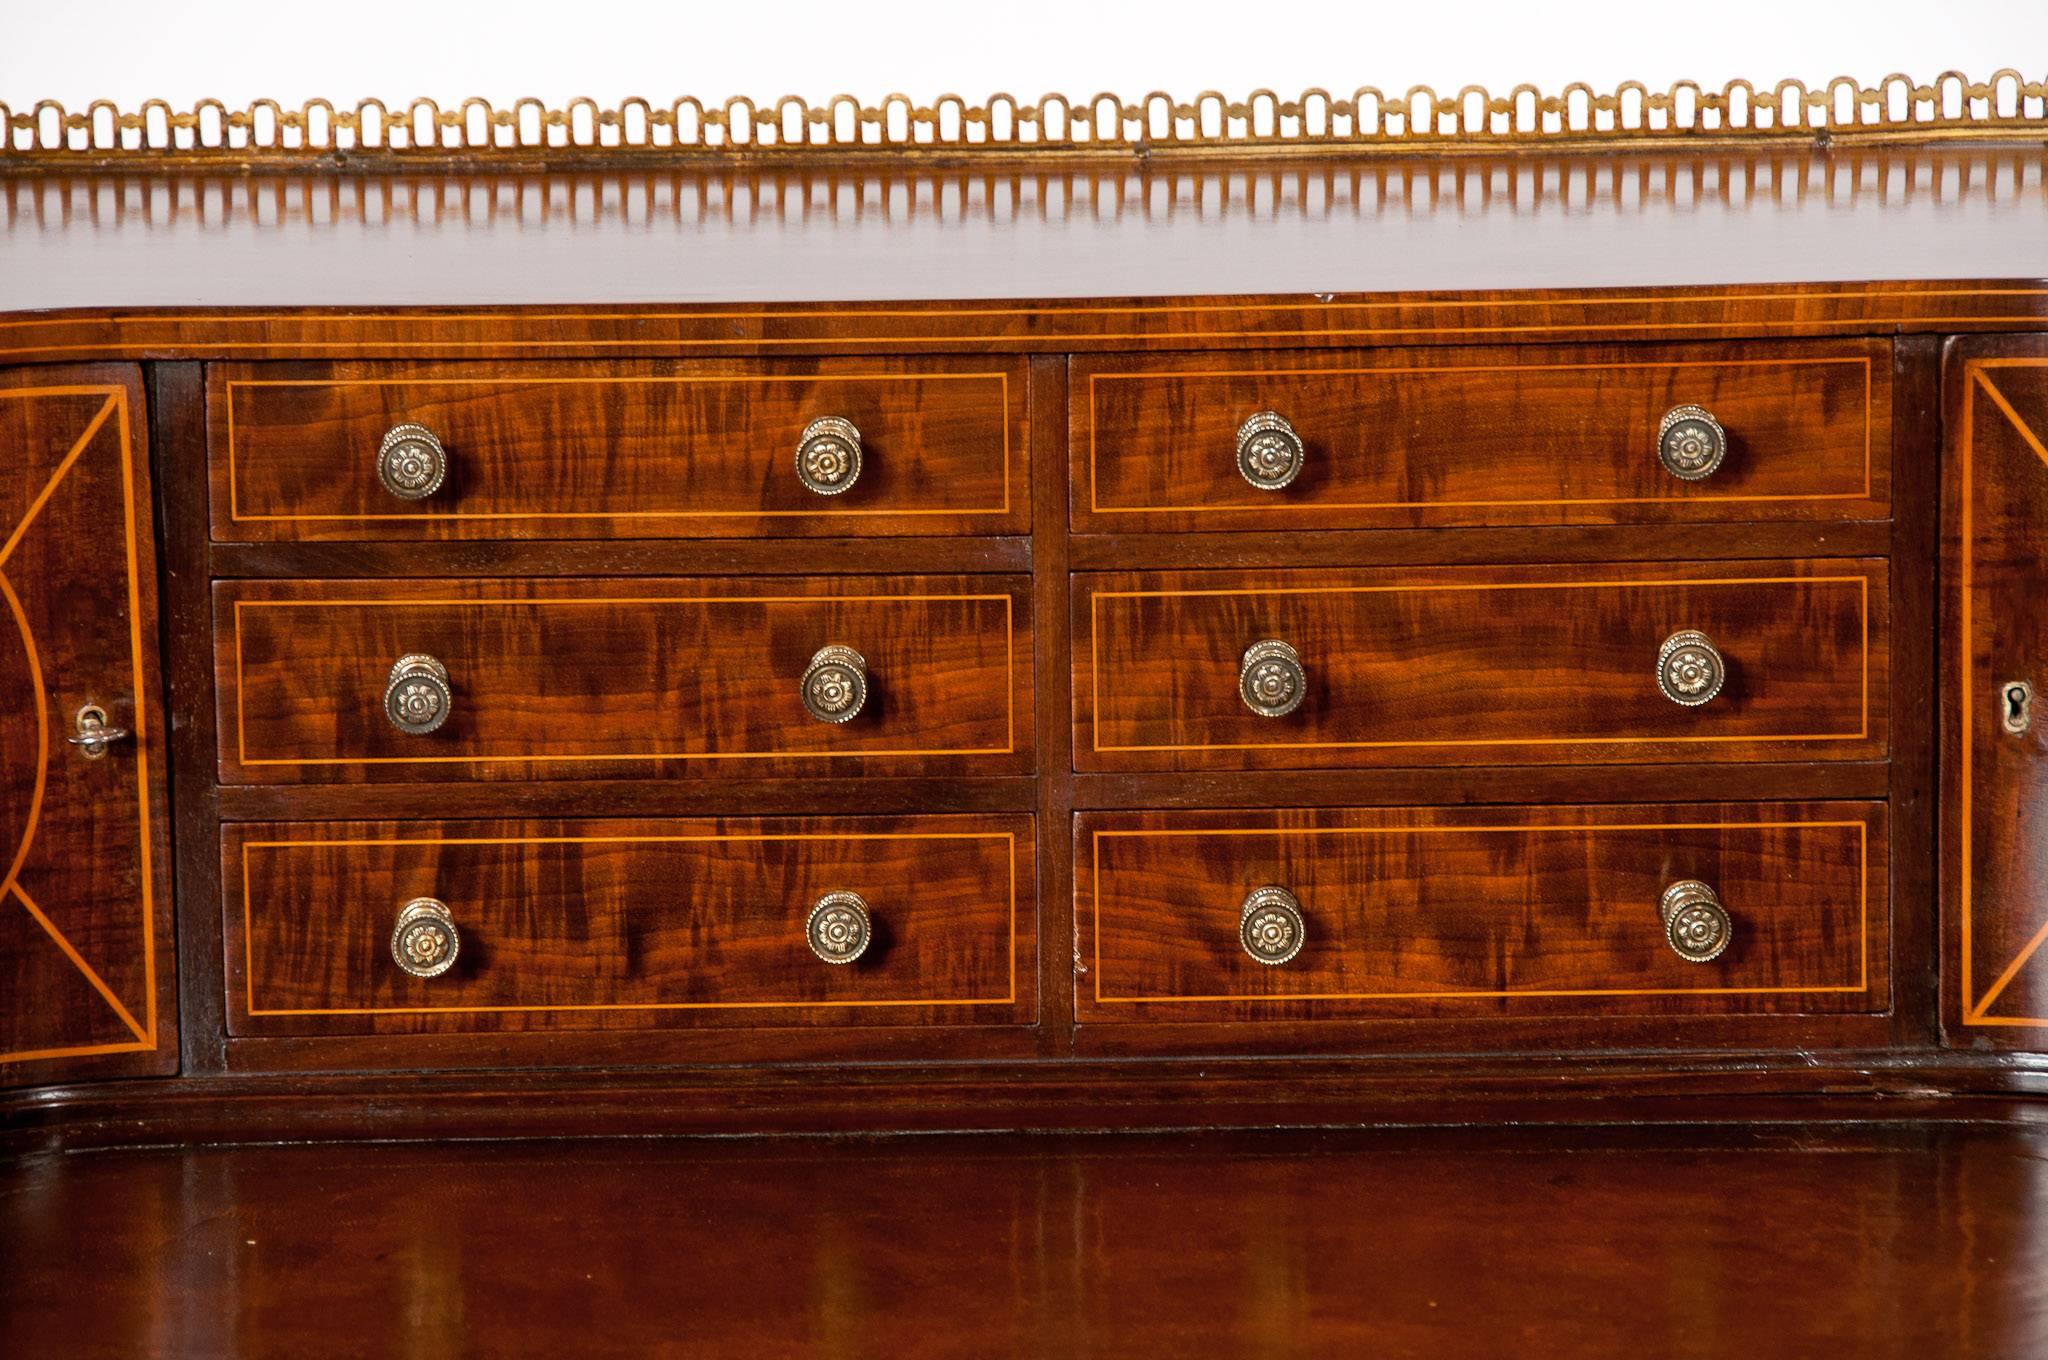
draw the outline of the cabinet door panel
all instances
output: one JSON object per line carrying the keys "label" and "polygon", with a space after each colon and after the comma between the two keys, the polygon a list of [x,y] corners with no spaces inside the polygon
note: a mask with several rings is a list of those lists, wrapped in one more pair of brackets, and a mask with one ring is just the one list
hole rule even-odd
{"label": "cabinet door panel", "polygon": [[[175,1066],[176,1044],[154,584],[155,560],[139,372],[130,366],[0,371],[0,1084],[164,1072]],[[102,733],[118,729],[119,739],[81,746],[81,714],[103,714]]]}
{"label": "cabinet door panel", "polygon": [[2041,706],[2048,687],[2048,336],[1960,341],[1948,362],[1944,504],[1942,731],[1943,828],[1944,1022],[1951,1043],[1974,1047],[2048,1048],[2048,749],[2048,715]]}

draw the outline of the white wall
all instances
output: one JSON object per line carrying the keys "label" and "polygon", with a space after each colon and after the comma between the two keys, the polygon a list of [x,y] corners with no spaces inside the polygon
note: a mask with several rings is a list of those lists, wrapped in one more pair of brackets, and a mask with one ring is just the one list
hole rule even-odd
{"label": "white wall", "polygon": [[1978,77],[2011,65],[2033,80],[2048,75],[2048,0],[1462,0],[1289,4],[1258,0],[1010,0],[834,0],[669,0],[506,0],[493,4],[400,0],[318,4],[263,0],[181,5],[161,0],[0,0],[0,98],[19,109],[35,99],[136,101],[159,96],[181,106],[208,95],[238,106],[255,97],[354,99],[572,97],[753,97],[956,93],[973,100],[1000,89],[1017,95],[1221,91],[1384,88],[1535,83],[1547,90],[1581,79],[1603,88],[1630,78],[1660,87],[1674,80],[1877,78],[1897,70],[1923,80],[1950,68]]}

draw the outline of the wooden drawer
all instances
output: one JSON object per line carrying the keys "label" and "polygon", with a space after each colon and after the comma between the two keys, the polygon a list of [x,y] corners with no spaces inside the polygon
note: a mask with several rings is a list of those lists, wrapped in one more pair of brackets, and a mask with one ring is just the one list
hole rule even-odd
{"label": "wooden drawer", "polygon": [[[494,365],[421,363],[218,365],[208,370],[214,538],[221,541],[352,539],[482,539],[1015,534],[1029,529],[1025,361],[970,356],[915,359]],[[860,436],[861,468],[847,490],[821,496],[797,478],[797,448],[810,421],[831,415],[850,420]],[[445,452],[446,480],[425,499],[401,500],[379,479],[379,454],[388,430],[410,422],[435,434]]]}
{"label": "wooden drawer", "polygon": [[[1238,353],[1076,359],[1071,378],[1072,522],[1078,532],[1735,521],[1882,519],[1890,514],[1890,346],[1877,340],[1822,343],[1302,354]],[[1664,414],[1684,404],[1705,407],[1725,431],[1726,452],[1717,470],[1700,480],[1680,480],[1659,462],[1659,431]],[[1256,488],[1239,472],[1237,442],[1241,424],[1261,410],[1279,413],[1302,443],[1299,473],[1283,490]]]}
{"label": "wooden drawer", "polygon": [[[434,1032],[683,1027],[1017,1025],[1036,1019],[1033,833],[1027,815],[949,817],[662,821],[332,823],[224,826],[223,873],[230,1032],[237,1034],[421,1034]],[[414,977],[395,962],[392,937],[401,906],[421,897],[444,903],[455,930],[453,962],[439,977]],[[806,924],[819,897],[848,891],[865,900],[872,930],[866,951],[850,963],[826,963],[807,946]]]}
{"label": "wooden drawer", "polygon": [[[1885,812],[1881,803],[1082,814],[1076,821],[1077,909],[1083,969],[1078,1018],[1090,1026],[1155,1021],[1884,1011],[1889,1006]],[[1710,885],[1729,918],[1725,951],[1707,963],[1683,960],[1666,941],[1659,903],[1668,886],[1689,879]],[[1303,922],[1299,953],[1280,965],[1254,961],[1238,937],[1246,895],[1271,885],[1294,894]]]}
{"label": "wooden drawer", "polygon": [[[1082,575],[1074,579],[1076,765],[1084,771],[1441,764],[1875,758],[1887,750],[1887,566],[1877,559],[1788,562]],[[1681,631],[1703,632],[1724,659],[1725,685],[1709,702],[1687,707],[1666,697],[1657,681],[1662,644]],[[1239,692],[1245,653],[1265,639],[1293,646],[1306,678],[1299,707],[1279,718],[1254,713]]]}
{"label": "wooden drawer", "polygon": [[[1016,577],[218,582],[214,588],[223,783],[616,776],[633,773],[1018,774],[1033,769],[1028,581]],[[443,726],[422,736],[399,731],[384,710],[393,663],[415,653],[443,664],[452,696]],[[865,661],[869,687],[866,706],[849,722],[819,722],[801,697],[806,669],[820,648],[853,647]]]}

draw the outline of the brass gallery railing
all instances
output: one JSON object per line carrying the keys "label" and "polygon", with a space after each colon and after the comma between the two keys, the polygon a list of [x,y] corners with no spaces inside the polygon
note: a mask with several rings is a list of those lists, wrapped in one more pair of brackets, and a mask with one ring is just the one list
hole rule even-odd
{"label": "brass gallery railing", "polygon": [[1522,84],[1498,96],[1474,85],[1445,96],[1424,85],[1393,96],[1369,86],[1342,97],[1317,88],[1289,100],[1264,89],[1238,101],[1210,91],[1185,102],[1157,92],[1131,102],[1106,94],[1083,100],[1050,95],[1030,104],[1000,93],[977,105],[948,94],[921,105],[900,94],[869,105],[845,94],[815,105],[793,96],[761,104],[741,97],[712,104],[688,97],[660,106],[636,97],[606,108],[587,98],[552,109],[539,100],[386,103],[370,99],[346,108],[318,99],[291,109],[267,99],[237,110],[207,99],[182,112],[157,99],[128,111],[102,100],[75,111],[48,100],[17,109],[0,101],[0,167],[134,162],[254,165],[348,161],[497,161],[532,166],[639,159],[657,162],[858,155],[1175,157],[1284,152],[1329,155],[1787,142],[1987,140],[2048,142],[2048,83],[2007,68],[1980,82],[1950,71],[1925,84],[1894,74],[1868,86],[1844,77],[1814,87],[1791,79],[1763,89],[1738,79],[1716,91],[1683,81],[1660,93],[1631,81],[1606,94],[1576,83],[1551,96]]}

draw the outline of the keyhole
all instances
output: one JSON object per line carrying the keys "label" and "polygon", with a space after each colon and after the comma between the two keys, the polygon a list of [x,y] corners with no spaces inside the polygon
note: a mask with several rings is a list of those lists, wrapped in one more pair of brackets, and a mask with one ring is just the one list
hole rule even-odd
{"label": "keyhole", "polygon": [[2024,681],[2008,682],[2002,687],[2001,718],[2005,732],[2012,735],[2020,735],[2028,731],[2031,723],[2031,704],[2033,692],[2030,684]]}

